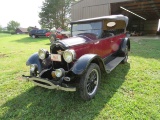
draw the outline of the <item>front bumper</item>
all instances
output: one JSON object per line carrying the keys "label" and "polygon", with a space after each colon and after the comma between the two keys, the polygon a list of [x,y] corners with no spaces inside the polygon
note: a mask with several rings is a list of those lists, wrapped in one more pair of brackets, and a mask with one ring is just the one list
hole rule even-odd
{"label": "front bumper", "polygon": [[76,87],[70,87],[66,85],[64,86],[66,87],[57,84],[57,85],[50,81],[51,80],[45,79],[44,79],[36,77],[22,75],[22,77],[26,79],[28,81],[30,81],[34,83],[35,85],[40,86],[44,88],[50,89],[54,89],[68,91],[76,91]]}

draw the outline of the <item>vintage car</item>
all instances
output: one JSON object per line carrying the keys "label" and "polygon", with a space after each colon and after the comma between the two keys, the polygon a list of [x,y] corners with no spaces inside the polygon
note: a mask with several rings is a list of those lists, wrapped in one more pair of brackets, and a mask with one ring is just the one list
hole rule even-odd
{"label": "vintage car", "polygon": [[28,76],[23,75],[27,80],[32,81],[35,85],[50,89],[54,89],[68,91],[78,91],[82,99],[89,100],[93,98],[97,92],[101,79],[101,74],[105,72],[110,73],[118,64],[122,63],[126,63],[128,58],[128,52],[130,49],[130,42],[129,38],[126,38],[125,30],[128,23],[128,17],[121,15],[112,15],[110,16],[106,16],[80,20],[71,22],[71,35],[72,37],[61,40],[58,40],[52,43],[50,47],[50,52],[45,49],[39,49],[38,53],[32,54],[26,63],[27,66],[30,66],[30,75]]}
{"label": "vintage car", "polygon": [[55,38],[57,40],[61,40],[69,37],[68,36],[66,33],[67,32],[61,31],[63,32],[55,32],[55,34],[51,33],[53,32],[48,32],[46,33],[46,37],[49,37],[49,39],[51,43],[55,41]]}

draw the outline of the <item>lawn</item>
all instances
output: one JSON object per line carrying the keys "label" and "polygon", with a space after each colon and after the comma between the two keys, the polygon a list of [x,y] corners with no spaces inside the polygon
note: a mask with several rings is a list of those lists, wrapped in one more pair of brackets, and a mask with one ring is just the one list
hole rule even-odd
{"label": "lawn", "polygon": [[39,87],[35,87],[32,83],[24,81],[21,77],[22,73],[26,75],[29,73],[29,68],[25,64],[26,61],[31,54],[38,51],[39,48],[45,48],[49,50],[50,44],[48,38],[43,38],[33,39],[25,35],[14,35],[0,34],[0,102],[0,120],[32,120],[30,119],[38,120],[97,120],[116,119],[120,120],[139,119],[151,119],[160,120],[160,39],[147,38],[142,38],[138,40],[131,38],[131,49],[129,61],[126,65],[121,64],[114,70],[109,74],[103,74],[101,84],[98,92],[96,96],[93,100],[85,102],[81,100],[78,94],[74,92],[70,92],[51,90],[46,89]]}

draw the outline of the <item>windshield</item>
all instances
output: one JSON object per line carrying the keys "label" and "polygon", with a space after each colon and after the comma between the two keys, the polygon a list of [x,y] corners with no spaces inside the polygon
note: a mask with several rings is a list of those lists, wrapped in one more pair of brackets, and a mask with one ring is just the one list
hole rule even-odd
{"label": "windshield", "polygon": [[75,36],[79,34],[86,33],[90,33],[95,34],[97,38],[101,35],[102,29],[102,22],[89,22],[91,23],[87,23],[73,24],[72,27],[72,36]]}

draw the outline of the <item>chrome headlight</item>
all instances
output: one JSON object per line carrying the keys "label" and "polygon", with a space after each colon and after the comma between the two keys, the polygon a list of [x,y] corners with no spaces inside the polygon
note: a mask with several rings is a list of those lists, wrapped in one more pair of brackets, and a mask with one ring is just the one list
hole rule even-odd
{"label": "chrome headlight", "polygon": [[68,63],[70,63],[76,58],[76,54],[74,50],[66,50],[65,52],[64,50],[63,56],[64,60]]}
{"label": "chrome headlight", "polygon": [[43,60],[49,56],[49,52],[45,49],[39,49],[38,54],[40,59]]}
{"label": "chrome headlight", "polygon": [[61,69],[56,69],[55,72],[56,77],[61,77],[65,75],[65,73],[64,69],[60,68]]}

